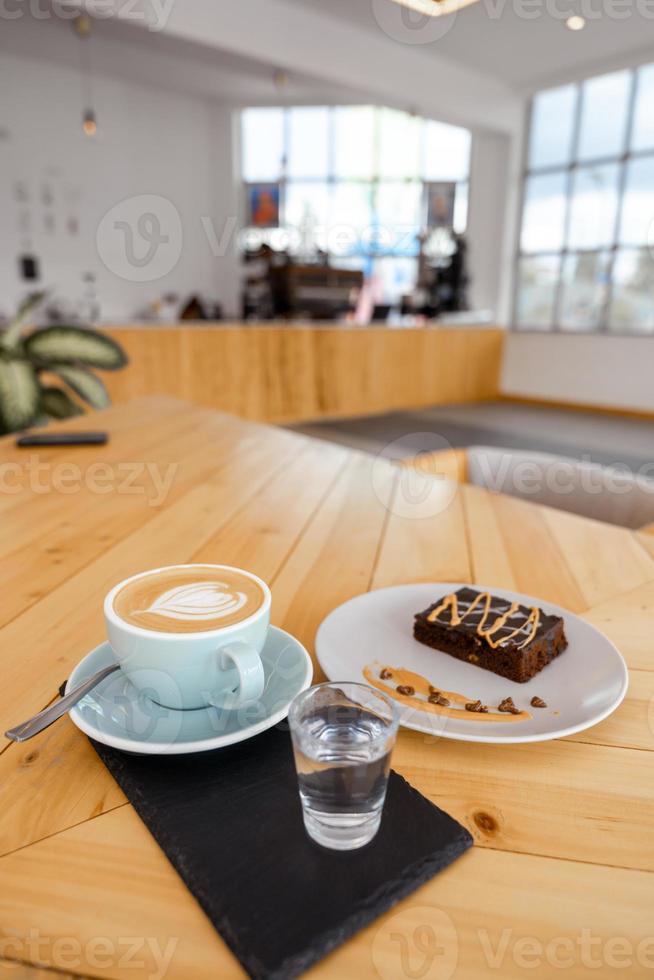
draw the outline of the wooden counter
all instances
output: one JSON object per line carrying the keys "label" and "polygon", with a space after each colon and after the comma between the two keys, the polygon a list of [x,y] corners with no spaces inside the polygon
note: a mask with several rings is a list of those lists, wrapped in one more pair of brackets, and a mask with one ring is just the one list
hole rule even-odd
{"label": "wooden counter", "polygon": [[114,403],[149,394],[168,394],[251,419],[286,422],[378,413],[392,410],[491,398],[497,396],[503,331],[495,328],[453,327],[392,328],[384,327],[346,327],[331,325],[278,325],[217,324],[197,326],[119,326],[106,328],[125,348],[132,362],[125,371],[105,377]]}
{"label": "wooden counter", "polygon": [[[11,587],[0,591],[0,732],[47,705],[80,657],[103,639],[102,597],[115,582],[143,568],[185,561],[225,562],[249,568],[271,584],[273,621],[298,637],[312,653],[318,623],[336,606],[360,592],[405,582],[463,581],[524,591],[572,610],[603,630],[618,645],[630,669],[630,690],[617,712],[591,729],[555,741],[501,746],[449,741],[402,729],[392,764],[416,788],[470,828],[476,847],[322,961],[308,975],[325,980],[405,980],[408,976],[460,980],[510,980],[652,975],[654,870],[653,704],[654,538],[465,485],[445,492],[442,511],[425,510],[421,520],[404,517],[392,509],[402,472],[357,452],[162,398],[145,400],[67,422],[65,429],[107,428],[112,440],[104,447],[40,450],[51,492],[31,486],[26,457],[9,439],[0,440],[0,462],[17,492],[0,494],[4,538],[0,575]],[[23,746],[0,741],[0,967],[8,979],[43,980],[42,967],[111,980],[240,978],[243,972],[83,736],[66,717]],[[176,470],[167,494],[155,497],[146,474],[125,488],[121,468],[129,459]],[[87,479],[71,494],[70,472],[60,487],[57,467],[79,467],[82,476],[101,463],[110,492],[93,493]],[[166,951],[173,940],[166,974],[156,973],[155,950]]]}

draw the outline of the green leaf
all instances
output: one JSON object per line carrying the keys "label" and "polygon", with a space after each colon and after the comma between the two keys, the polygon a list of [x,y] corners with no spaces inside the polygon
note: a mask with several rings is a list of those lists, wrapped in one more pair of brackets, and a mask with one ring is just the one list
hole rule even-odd
{"label": "green leaf", "polygon": [[54,386],[47,386],[42,389],[42,409],[50,416],[59,419],[63,419],[77,415],[83,414],[83,408],[72,399],[64,390]]}
{"label": "green leaf", "polygon": [[0,424],[4,432],[13,432],[26,427],[33,421],[40,407],[40,390],[36,375],[32,366],[28,361],[2,358],[0,362]]}
{"label": "green leaf", "polygon": [[15,316],[4,330],[0,334],[0,345],[6,350],[13,350],[18,344],[23,326],[28,314],[42,302],[47,294],[46,291],[33,292],[21,303]]}
{"label": "green leaf", "polygon": [[107,407],[110,403],[109,395],[103,382],[89,371],[82,367],[51,364],[47,370],[57,374],[73,391],[94,408],[101,409]]}
{"label": "green leaf", "polygon": [[107,335],[88,328],[72,326],[51,326],[34,332],[25,340],[25,348],[29,358],[42,367],[52,364],[72,364],[79,363],[105,370],[116,370],[127,364],[127,357],[120,345]]}

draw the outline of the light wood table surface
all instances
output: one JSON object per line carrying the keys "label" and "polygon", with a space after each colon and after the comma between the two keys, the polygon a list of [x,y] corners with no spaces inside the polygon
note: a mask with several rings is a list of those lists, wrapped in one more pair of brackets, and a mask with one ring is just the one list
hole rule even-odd
{"label": "light wood table surface", "polygon": [[[150,398],[67,424],[67,428],[107,427],[112,441],[105,448],[17,450],[10,439],[0,440],[0,659],[0,732],[50,703],[74,664],[104,637],[100,600],[114,582],[145,567],[196,560],[231,563],[251,569],[272,584],[274,622],[298,636],[312,653],[316,626],[335,605],[366,590],[410,581],[463,581],[521,590],[568,607],[605,631],[619,646],[630,668],[630,693],[614,715],[593,729],[556,742],[499,747],[460,743],[402,730],[392,764],[420,791],[468,826],[477,845],[460,860],[313,968],[311,976],[329,978],[509,978],[654,976],[654,538],[442,480],[443,505],[407,519],[397,504],[402,471],[352,451],[165,398]],[[43,978],[47,969],[97,977],[231,978],[244,974],[83,737],[67,718],[24,745],[0,744],[0,977]],[[162,491],[154,477],[171,481]]]}

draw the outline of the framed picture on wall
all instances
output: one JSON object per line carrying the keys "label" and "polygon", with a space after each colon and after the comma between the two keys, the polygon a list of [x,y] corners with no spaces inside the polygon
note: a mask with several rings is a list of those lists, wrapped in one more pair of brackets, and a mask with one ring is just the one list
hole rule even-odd
{"label": "framed picture on wall", "polygon": [[432,229],[441,227],[452,228],[454,219],[454,211],[456,188],[456,182],[441,181],[443,182],[429,182],[425,184],[427,199],[427,226]]}
{"label": "framed picture on wall", "polygon": [[262,228],[275,228],[279,226],[280,192],[279,183],[258,183],[247,185],[247,222],[249,227]]}

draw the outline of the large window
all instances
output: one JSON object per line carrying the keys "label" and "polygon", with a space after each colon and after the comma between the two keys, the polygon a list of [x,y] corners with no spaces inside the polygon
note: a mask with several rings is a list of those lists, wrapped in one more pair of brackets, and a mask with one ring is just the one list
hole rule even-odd
{"label": "large window", "polygon": [[245,183],[278,182],[280,190],[280,228],[249,231],[250,241],[262,240],[300,255],[313,245],[327,253],[332,265],[361,269],[377,278],[386,301],[393,302],[415,285],[419,247],[418,234],[427,224],[427,187],[430,182],[455,182],[454,229],[466,230],[470,141],[469,131],[393,110],[367,106],[252,108],[242,112],[242,175]]}
{"label": "large window", "polygon": [[518,261],[514,323],[520,329],[638,333],[654,333],[654,80],[654,64],[634,71],[620,71],[539,93],[532,104]]}

